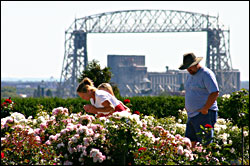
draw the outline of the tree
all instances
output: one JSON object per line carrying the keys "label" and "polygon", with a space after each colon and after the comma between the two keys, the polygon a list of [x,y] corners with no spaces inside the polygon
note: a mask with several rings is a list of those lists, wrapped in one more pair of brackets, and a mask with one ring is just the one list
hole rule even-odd
{"label": "tree", "polygon": [[37,94],[37,89],[35,89],[33,93],[33,97],[35,98],[38,97]]}
{"label": "tree", "polygon": [[39,86],[38,84],[37,89],[34,90],[33,97],[37,98],[35,97],[41,97],[42,95],[42,91],[40,85]]}
{"label": "tree", "polygon": [[107,83],[110,82],[111,76],[110,68],[106,67],[102,69],[101,68],[100,64],[97,63],[100,61],[94,60],[88,63],[87,68],[87,69],[83,71],[79,79],[77,80],[80,82],[86,77],[90,78],[94,83],[94,86],[97,87],[102,83],[107,82]]}
{"label": "tree", "polygon": [[118,87],[117,84],[116,84],[112,82],[109,84],[111,84],[114,94],[117,98],[121,98],[120,92]]}
{"label": "tree", "polygon": [[37,97],[41,97],[41,92],[42,94],[41,89],[40,84],[39,86],[38,84],[37,91]]}
{"label": "tree", "polygon": [[46,96],[49,97],[53,97],[52,92],[49,88],[46,92]]}
{"label": "tree", "polygon": [[13,97],[11,98],[17,97],[21,97],[17,95],[17,92],[16,87],[8,86],[3,86],[5,87],[1,87],[1,98],[6,98]]}
{"label": "tree", "polygon": [[114,92],[115,96],[120,97],[120,95],[118,87],[113,83],[111,83],[110,82],[112,73],[111,72],[109,67],[106,67],[102,69],[101,68],[100,64],[99,63],[98,65],[99,61],[95,60],[95,59],[88,63],[86,70],[83,71],[79,79],[78,78],[78,82],[80,82],[86,77],[90,78],[94,83],[94,86],[97,87],[102,83],[109,83],[111,84],[112,87]]}
{"label": "tree", "polygon": [[184,85],[185,84],[181,83],[179,90],[182,91],[184,90]]}

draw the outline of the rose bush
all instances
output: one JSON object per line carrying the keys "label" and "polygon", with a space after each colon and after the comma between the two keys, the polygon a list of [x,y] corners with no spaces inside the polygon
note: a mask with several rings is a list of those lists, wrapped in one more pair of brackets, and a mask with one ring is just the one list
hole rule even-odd
{"label": "rose bush", "polygon": [[223,115],[226,119],[230,119],[233,123],[233,124],[239,126],[237,127],[242,127],[249,126],[249,91],[245,89],[241,89],[241,90],[233,92],[232,94],[226,94],[222,96],[222,100],[221,105],[219,109],[224,113]]}
{"label": "rose bush", "polygon": [[1,104],[1,118],[3,118],[7,116],[9,116],[13,109],[14,103],[11,99],[11,97],[7,98],[9,99],[4,99],[6,100],[2,103]]}
{"label": "rose bush", "polygon": [[[49,114],[41,106],[36,118],[31,117],[25,118],[25,116],[19,113],[12,113],[11,115],[1,119],[1,163],[6,164],[34,164],[49,165],[58,164],[62,165],[79,164],[94,165],[98,164],[105,165],[114,164],[121,165],[125,165],[129,164],[134,165],[144,165],[197,164],[231,164],[236,163],[240,153],[240,131],[237,126],[234,126],[231,121],[219,118],[214,127],[215,133],[214,143],[208,146],[204,146],[198,143],[194,149],[191,148],[191,143],[189,139],[184,137],[186,114],[180,111],[179,112],[183,114],[179,120],[174,117],[169,117],[157,119],[153,116],[144,116],[127,112],[117,112],[110,116],[98,118],[92,115],[79,113],[74,113],[70,114],[67,108],[60,107],[53,109]],[[246,142],[245,164],[249,163],[249,142]],[[249,140],[248,131],[250,130],[245,130],[245,140]],[[211,126],[206,126],[208,130]]]}

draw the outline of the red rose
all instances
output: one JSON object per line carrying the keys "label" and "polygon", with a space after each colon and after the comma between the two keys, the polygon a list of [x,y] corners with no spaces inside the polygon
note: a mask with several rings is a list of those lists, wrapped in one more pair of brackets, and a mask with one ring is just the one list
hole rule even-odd
{"label": "red rose", "polygon": [[171,143],[173,144],[171,145],[176,147],[178,145],[175,143]]}
{"label": "red rose", "polygon": [[138,149],[138,151],[142,151],[142,150],[146,151],[146,148],[144,147],[142,147]]}
{"label": "red rose", "polygon": [[135,111],[134,114],[140,115],[140,112],[139,111]]}
{"label": "red rose", "polygon": [[130,100],[129,99],[125,99],[124,102],[124,104],[130,103]]}
{"label": "red rose", "polygon": [[4,158],[4,154],[5,153],[1,152],[1,159]]}
{"label": "red rose", "polygon": [[7,99],[4,101],[10,104],[13,102],[9,99]]}
{"label": "red rose", "polygon": [[208,128],[213,128],[210,124],[206,124],[205,127]]}

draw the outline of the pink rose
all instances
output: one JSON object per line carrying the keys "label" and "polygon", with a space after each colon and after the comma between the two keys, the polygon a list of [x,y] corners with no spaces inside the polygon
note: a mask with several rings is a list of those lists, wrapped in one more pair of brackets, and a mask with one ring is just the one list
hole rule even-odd
{"label": "pink rose", "polygon": [[35,136],[35,140],[39,142],[41,142],[41,140],[39,136]]}
{"label": "pink rose", "polygon": [[46,123],[42,123],[41,125],[40,123],[40,128],[43,130],[47,128],[47,127]]}
{"label": "pink rose", "polygon": [[49,140],[48,140],[44,143],[47,145],[51,145],[51,141]]}

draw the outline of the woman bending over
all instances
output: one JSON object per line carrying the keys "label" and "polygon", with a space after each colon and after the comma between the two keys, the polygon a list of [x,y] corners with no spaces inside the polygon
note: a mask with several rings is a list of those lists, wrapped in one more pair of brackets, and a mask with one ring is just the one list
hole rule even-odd
{"label": "woman bending over", "polygon": [[88,104],[84,106],[84,110],[87,112],[95,114],[99,117],[107,116],[111,115],[115,112],[125,111],[126,109],[123,105],[117,98],[106,91],[102,90],[99,90],[95,87],[94,86],[93,82],[89,78],[85,77],[79,84],[77,88],[77,92],[80,97],[85,100],[91,102],[91,104]]}

